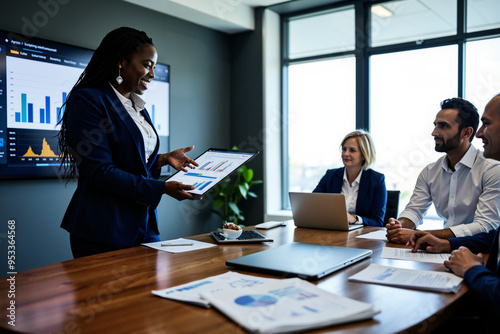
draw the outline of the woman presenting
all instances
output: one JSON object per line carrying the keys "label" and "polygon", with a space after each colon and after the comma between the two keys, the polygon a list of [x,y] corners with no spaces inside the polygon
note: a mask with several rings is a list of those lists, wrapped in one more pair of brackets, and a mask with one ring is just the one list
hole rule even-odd
{"label": "woman presenting", "polygon": [[78,178],[78,185],[65,214],[61,226],[69,232],[72,251],[74,258],[135,246],[145,242],[159,241],[156,208],[163,194],[167,194],[179,200],[195,198],[186,190],[193,190],[193,186],[159,180],[161,167],[168,164],[176,169],[185,170],[198,165],[184,154],[192,150],[193,146],[158,155],[159,145],[158,135],[145,108],[145,102],[141,97],[154,77],[154,70],[157,60],[157,53],[152,41],[144,32],[124,27],[112,31],[106,35],[68,96],[59,134],[59,145],[62,156],[61,168],[66,178]]}
{"label": "woman presenting", "polygon": [[313,192],[328,193],[341,193],[345,195],[348,214],[348,220],[350,224],[362,224],[372,226],[383,226],[383,222],[386,210],[387,194],[384,175],[368,168],[374,163],[376,153],[372,138],[368,133],[362,130],[358,130],[352,132],[345,136],[341,144],[341,156],[344,166],[341,168],[328,170],[316,187]]}

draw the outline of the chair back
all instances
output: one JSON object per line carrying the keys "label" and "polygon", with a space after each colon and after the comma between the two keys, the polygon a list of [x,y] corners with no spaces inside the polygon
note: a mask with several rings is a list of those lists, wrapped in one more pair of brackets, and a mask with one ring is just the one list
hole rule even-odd
{"label": "chair back", "polygon": [[386,211],[384,220],[384,224],[388,223],[389,218],[398,218],[399,200],[400,195],[400,191],[398,190],[388,190],[387,193],[387,198]]}

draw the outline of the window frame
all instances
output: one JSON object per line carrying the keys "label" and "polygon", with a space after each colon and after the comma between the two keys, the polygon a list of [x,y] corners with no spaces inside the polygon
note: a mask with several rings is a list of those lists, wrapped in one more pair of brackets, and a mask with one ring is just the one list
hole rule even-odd
{"label": "window frame", "polygon": [[[356,127],[370,131],[370,93],[369,89],[370,83],[370,57],[376,55],[453,45],[458,45],[458,76],[457,97],[465,97],[465,74],[466,70],[465,51],[466,43],[471,41],[495,38],[500,36],[500,28],[470,32],[466,32],[467,0],[457,0],[457,34],[434,38],[422,41],[407,42],[374,47],[370,47],[370,6],[386,2],[387,0],[376,1],[370,0],[352,0],[350,1],[337,1],[329,5],[302,10],[281,15],[281,60],[282,78],[281,101],[282,105],[281,186],[281,210],[290,210],[288,198],[289,180],[288,139],[288,67],[293,64],[355,55],[356,86],[355,90],[356,98],[356,106],[355,111]],[[355,17],[355,49],[351,51],[344,51],[292,59],[288,55],[289,38],[288,23],[295,17],[335,10],[340,10],[354,5]]]}

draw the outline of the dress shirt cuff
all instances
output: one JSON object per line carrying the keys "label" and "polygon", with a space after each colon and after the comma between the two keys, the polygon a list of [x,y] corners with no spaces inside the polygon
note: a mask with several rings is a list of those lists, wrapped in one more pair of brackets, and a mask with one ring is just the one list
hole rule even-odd
{"label": "dress shirt cuff", "polygon": [[474,223],[466,224],[462,224],[450,227],[449,226],[450,229],[455,235],[457,237],[472,236],[479,233],[487,232],[492,229],[496,229],[497,228],[494,224],[494,226],[490,226],[490,225],[485,226],[478,222],[472,222]]}
{"label": "dress shirt cuff", "polygon": [[400,218],[406,218],[410,220],[415,224],[414,228],[417,229],[418,227],[422,222],[419,216],[410,211],[404,211],[397,217]]}
{"label": "dress shirt cuff", "polygon": [[454,226],[448,228],[454,233],[455,237],[460,237],[469,236],[473,235],[470,230],[466,224],[462,224]]}

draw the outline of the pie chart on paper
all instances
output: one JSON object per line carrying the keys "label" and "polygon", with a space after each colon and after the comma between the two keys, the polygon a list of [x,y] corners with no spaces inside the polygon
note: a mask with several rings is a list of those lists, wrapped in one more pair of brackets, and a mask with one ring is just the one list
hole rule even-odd
{"label": "pie chart on paper", "polygon": [[262,307],[269,306],[275,304],[278,300],[278,299],[272,296],[266,295],[244,295],[246,296],[242,296],[235,299],[235,303],[242,306],[249,307]]}

